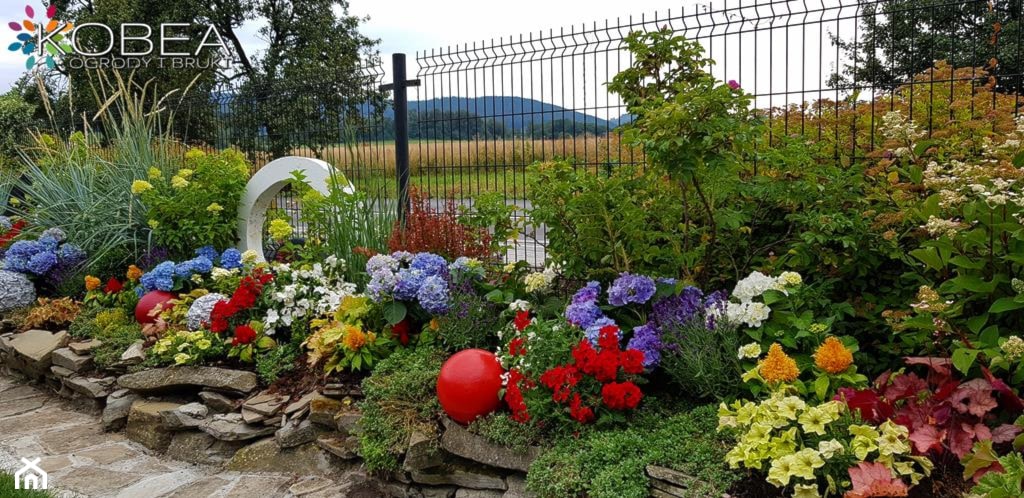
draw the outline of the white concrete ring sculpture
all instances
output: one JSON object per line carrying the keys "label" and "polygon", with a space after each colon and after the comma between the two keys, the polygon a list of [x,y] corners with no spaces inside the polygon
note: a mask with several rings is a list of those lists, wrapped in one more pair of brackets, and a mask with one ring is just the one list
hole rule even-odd
{"label": "white concrete ring sculpture", "polygon": [[[248,182],[239,209],[239,251],[254,250],[260,261],[265,261],[263,249],[263,229],[267,210],[273,200],[293,179],[292,173],[301,170],[310,186],[326,196],[329,192],[328,184],[331,178],[332,166],[324,161],[312,158],[289,156],[272,161],[257,171]],[[344,188],[347,193],[353,193],[354,189],[341,172],[335,172],[336,178],[349,184]]]}

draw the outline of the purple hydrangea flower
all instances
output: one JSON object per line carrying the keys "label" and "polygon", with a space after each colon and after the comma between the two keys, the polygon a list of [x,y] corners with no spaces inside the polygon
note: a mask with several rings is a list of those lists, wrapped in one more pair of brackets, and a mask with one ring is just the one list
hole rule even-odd
{"label": "purple hydrangea flower", "polygon": [[586,301],[578,303],[573,303],[567,306],[565,314],[570,324],[584,329],[588,328],[592,325],[599,319],[604,317],[603,312],[594,301]]}
{"label": "purple hydrangea flower", "polygon": [[439,276],[434,275],[425,278],[418,292],[417,297],[420,304],[427,312],[433,315],[443,315],[447,313],[449,309],[449,292],[447,282]]}
{"label": "purple hydrangea flower", "polygon": [[380,254],[370,257],[366,264],[366,272],[372,277],[382,272],[388,272],[392,273],[399,270],[399,261],[391,256]]}
{"label": "purple hydrangea flower", "polygon": [[367,286],[367,292],[372,300],[379,303],[391,297],[397,283],[397,278],[395,274],[390,272],[378,272],[372,276]]}
{"label": "purple hydrangea flower", "polygon": [[396,276],[397,281],[394,287],[394,299],[407,301],[415,299],[426,278],[432,275],[427,275],[424,271],[416,269],[400,269]]}
{"label": "purple hydrangea flower", "polygon": [[653,307],[652,318],[654,325],[661,329],[683,325],[695,317],[702,309],[703,292],[698,288],[688,285],[680,294],[662,299],[655,303]]}
{"label": "purple hydrangea flower", "polygon": [[421,252],[414,256],[410,264],[410,268],[422,271],[426,276],[435,276],[448,277],[448,263],[443,257],[431,253]]}
{"label": "purple hydrangea flower", "polygon": [[627,349],[634,349],[640,351],[644,354],[643,366],[648,369],[656,368],[660,362],[663,346],[660,334],[657,328],[651,323],[633,328],[633,336],[627,345]]}
{"label": "purple hydrangea flower", "polygon": [[572,303],[578,303],[586,301],[595,301],[598,299],[600,292],[600,284],[595,281],[590,281],[582,288],[575,293],[572,299]]}
{"label": "purple hydrangea flower", "polygon": [[623,273],[613,283],[608,291],[609,303],[615,306],[624,306],[628,304],[644,304],[653,296],[656,291],[656,286],[654,280],[649,277],[627,273]]}

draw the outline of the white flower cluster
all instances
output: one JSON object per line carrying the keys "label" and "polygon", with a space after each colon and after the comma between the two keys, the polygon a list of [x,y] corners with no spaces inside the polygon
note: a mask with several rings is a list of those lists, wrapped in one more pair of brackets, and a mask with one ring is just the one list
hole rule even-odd
{"label": "white flower cluster", "polygon": [[264,319],[267,334],[272,335],[277,327],[289,327],[297,320],[323,318],[337,310],[343,298],[355,294],[357,290],[355,284],[344,281],[342,274],[345,263],[331,255],[323,264],[318,263],[296,268],[286,264],[274,264],[275,279],[267,293],[272,303]]}
{"label": "white flower cluster", "polygon": [[525,290],[530,293],[537,292],[546,292],[550,290],[555,279],[559,274],[561,269],[559,264],[549,264],[543,271],[530,273],[524,277]]}
{"label": "white flower cluster", "polygon": [[766,275],[758,271],[754,271],[748,276],[738,282],[732,293],[733,300],[726,304],[724,314],[727,321],[738,324],[742,323],[751,328],[759,327],[763,322],[769,318],[771,310],[769,306],[762,302],[754,301],[768,291],[773,290],[788,295],[788,289],[802,284],[802,278],[798,273],[789,271],[783,273],[776,277]]}
{"label": "white flower cluster", "polygon": [[925,136],[927,134],[920,130],[914,122],[909,120],[898,111],[890,111],[883,116],[879,130],[883,136],[891,140],[895,140],[901,143],[911,145],[917,140]]}

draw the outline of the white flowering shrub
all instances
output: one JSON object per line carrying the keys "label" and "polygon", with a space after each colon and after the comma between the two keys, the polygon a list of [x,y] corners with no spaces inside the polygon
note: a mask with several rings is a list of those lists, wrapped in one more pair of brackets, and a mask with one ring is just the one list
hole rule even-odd
{"label": "white flowering shrub", "polygon": [[338,309],[343,298],[356,293],[356,285],[344,280],[345,262],[331,255],[322,263],[307,264],[295,266],[284,264],[277,264],[272,267],[276,277],[268,290],[264,290],[270,303],[264,321],[267,335],[272,335],[277,331],[290,328],[297,323],[307,323],[311,320],[326,317]]}

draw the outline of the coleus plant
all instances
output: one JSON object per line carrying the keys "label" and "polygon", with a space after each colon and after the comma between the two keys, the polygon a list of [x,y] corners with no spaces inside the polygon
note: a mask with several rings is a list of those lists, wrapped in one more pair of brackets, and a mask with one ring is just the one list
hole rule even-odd
{"label": "coleus plant", "polygon": [[1010,420],[1024,409],[1024,403],[1004,382],[994,377],[986,369],[984,377],[964,381],[954,377],[952,362],[949,358],[922,357],[905,358],[908,366],[926,366],[929,372],[923,379],[913,372],[883,373],[868,389],[841,388],[836,398],[845,401],[852,410],[856,410],[864,420],[875,423],[891,420],[910,429],[909,437],[917,453],[938,456],[949,451],[961,459],[970,452],[976,442],[991,441],[998,444],[1012,441],[1021,431],[1021,427],[1001,421]]}

